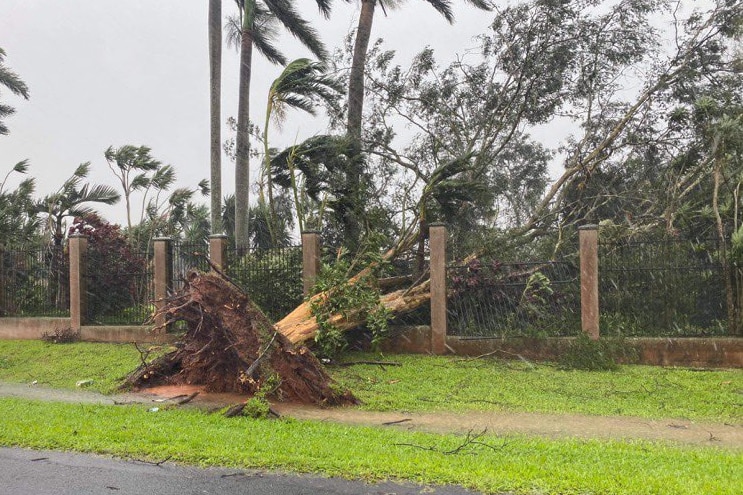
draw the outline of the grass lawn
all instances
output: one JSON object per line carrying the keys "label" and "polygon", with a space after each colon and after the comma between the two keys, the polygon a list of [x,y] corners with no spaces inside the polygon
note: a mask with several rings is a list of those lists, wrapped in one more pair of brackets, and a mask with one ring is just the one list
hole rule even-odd
{"label": "grass lawn", "polygon": [[478,439],[490,447],[476,444],[455,455],[444,454],[463,444],[462,436],[415,433],[389,429],[289,420],[256,420],[245,418],[228,418],[192,410],[161,410],[153,414],[144,407],[50,404],[14,399],[0,399],[0,411],[3,421],[0,431],[0,444],[29,447],[104,453],[157,461],[169,458],[175,461],[206,466],[282,469],[372,480],[392,478],[437,484],[458,484],[489,493],[513,492],[522,494],[715,495],[739,494],[743,481],[743,452],[708,448],[697,449],[643,441],[549,440],[519,436],[485,437]]}
{"label": "grass lawn", "polygon": [[[464,443],[463,436],[420,433],[376,427],[363,427],[284,419],[274,421],[224,417],[197,411],[162,408],[154,414],[141,406],[101,406],[35,402],[21,399],[0,398],[0,444],[102,453],[158,461],[168,457],[184,463],[313,472],[363,479],[399,478],[424,483],[459,484],[489,493],[548,494],[612,494],[617,495],[738,494],[743,483],[743,450],[694,447],[661,442],[566,439],[554,440],[514,435],[484,437],[455,454],[446,454]],[[389,360],[403,366],[359,365],[329,369],[336,379],[353,390],[369,410],[422,411],[496,410],[642,416],[649,418],[680,418],[741,424],[742,415],[743,373],[739,370],[704,371],[627,365],[617,372],[564,372],[548,364],[457,359],[448,357],[351,355],[348,360]],[[140,353],[131,345],[77,343],[61,345],[30,341],[0,341],[0,381],[31,382],[72,389],[78,380],[94,379],[94,390],[112,392],[121,378],[139,363]]]}
{"label": "grass lawn", "polygon": [[[743,370],[713,370],[696,371],[683,368],[667,368],[647,366],[624,366],[613,372],[563,371],[550,364],[509,361],[409,355],[390,355],[383,360],[403,364],[398,366],[367,365],[331,368],[334,377],[354,392],[364,403],[363,408],[371,410],[420,411],[458,411],[477,410],[631,416],[653,419],[672,418],[717,422],[741,422],[743,418]],[[354,355],[347,357],[349,361],[380,360],[379,356]]]}
{"label": "grass lawn", "polygon": [[[397,355],[381,358],[376,355],[355,354],[348,356],[348,361],[385,360],[403,364],[399,366],[366,365],[328,368],[334,378],[354,392],[364,402],[363,409],[382,411],[454,411],[480,410],[637,416],[654,419],[673,418],[717,422],[740,422],[743,418],[743,372],[735,370],[695,371],[686,369],[643,366],[625,366],[616,372],[562,371],[551,365],[489,359],[465,360],[460,358],[411,355]],[[93,379],[92,389],[106,393],[113,391],[125,375],[139,364],[140,353],[131,344],[97,344],[91,343],[55,344],[33,341],[0,341],[0,380],[20,383],[33,381],[53,387],[74,388],[78,380]]]}

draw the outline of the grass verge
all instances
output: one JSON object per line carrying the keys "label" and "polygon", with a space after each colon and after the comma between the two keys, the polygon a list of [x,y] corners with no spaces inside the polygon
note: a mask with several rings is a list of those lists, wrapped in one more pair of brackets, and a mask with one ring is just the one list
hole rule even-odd
{"label": "grass verge", "polygon": [[643,441],[551,440],[518,436],[479,438],[491,447],[473,444],[452,455],[444,453],[463,445],[462,436],[415,433],[389,429],[286,420],[229,419],[192,410],[161,410],[156,413],[147,412],[146,408],[46,403],[7,398],[0,400],[0,415],[3,419],[0,437],[1,445],[101,453],[158,461],[169,457],[174,461],[205,466],[282,469],[372,480],[393,478],[433,484],[458,484],[488,493],[551,494],[674,495],[699,494],[718,495],[737,494],[743,483],[743,452],[711,448],[697,449]]}
{"label": "grass verge", "polygon": [[[617,371],[565,371],[548,364],[482,359],[409,355],[394,355],[383,359],[403,366],[362,365],[331,368],[332,375],[342,384],[352,390],[364,402],[363,409],[382,411],[457,411],[480,410],[549,413],[573,413],[599,415],[637,416],[650,419],[673,418],[719,422],[741,422],[743,418],[743,373],[739,370],[700,370],[643,366],[623,366]],[[347,361],[381,360],[377,355],[350,355]]]}
{"label": "grass verge", "polygon": [[132,344],[107,344],[82,342],[65,344],[54,344],[41,341],[0,341],[0,380],[17,383],[29,383],[35,381],[40,384],[55,388],[75,388],[77,382],[83,380],[94,380],[88,389],[104,393],[112,393],[121,383],[123,378],[140,364],[140,354]]}
{"label": "grass verge", "polygon": [[[366,410],[432,412],[499,411],[634,416],[652,419],[673,418],[700,421],[740,423],[743,419],[743,372],[739,370],[697,370],[640,366],[624,366],[614,372],[564,371],[548,364],[488,359],[468,360],[460,358],[411,355],[394,355],[382,359],[403,364],[399,366],[362,365],[346,367],[333,366],[329,369],[333,377],[360,397]],[[0,341],[0,380],[20,383],[33,381],[53,387],[73,389],[78,380],[93,379],[92,389],[105,393],[115,390],[122,378],[139,364],[140,354],[131,344],[96,344],[92,343],[52,344],[34,341]],[[380,360],[380,355],[350,354],[346,361]]]}

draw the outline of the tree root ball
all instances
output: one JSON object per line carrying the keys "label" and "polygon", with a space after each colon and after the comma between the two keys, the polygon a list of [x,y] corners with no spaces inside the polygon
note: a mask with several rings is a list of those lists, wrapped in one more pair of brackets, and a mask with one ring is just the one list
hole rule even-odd
{"label": "tree root ball", "polygon": [[176,350],[139,367],[127,379],[123,387],[138,389],[165,384],[186,384],[203,385],[208,392],[230,392],[254,395],[259,391],[274,399],[322,405],[342,405],[359,403],[350,391],[343,390],[334,383],[319,361],[307,347],[294,345],[276,329],[259,308],[252,303],[248,296],[217,272],[202,273],[192,270],[183,289],[165,302],[158,312],[168,323],[185,322],[186,333]]}

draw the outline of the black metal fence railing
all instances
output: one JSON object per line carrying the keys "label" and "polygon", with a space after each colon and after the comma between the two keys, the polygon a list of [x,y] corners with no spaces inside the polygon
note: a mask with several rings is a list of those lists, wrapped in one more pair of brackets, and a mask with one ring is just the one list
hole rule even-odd
{"label": "black metal fence railing", "polygon": [[154,276],[152,252],[135,252],[124,246],[119,249],[99,249],[94,245],[89,245],[85,259],[86,266],[85,277],[86,294],[87,300],[85,321],[91,325],[141,325],[149,320],[154,310]]}
{"label": "black metal fence railing", "polygon": [[617,241],[603,242],[599,245],[600,312],[602,333],[630,336],[696,336],[726,333],[725,284],[718,242],[714,239],[691,240],[685,239]]}
{"label": "black metal fence railing", "polygon": [[190,270],[195,269],[204,272],[208,272],[210,268],[208,261],[209,253],[209,246],[207,242],[186,242],[174,241],[172,244],[173,277],[172,286],[175,291],[180,290],[184,285],[185,277]]}
{"label": "black metal fence railing", "polygon": [[26,246],[2,250],[1,280],[3,285],[0,300],[0,315],[5,316],[30,317],[62,317],[69,316],[69,267],[64,246]]}
{"label": "black metal fence railing", "polygon": [[276,321],[282,318],[303,301],[302,261],[302,245],[284,247],[265,249],[253,249],[242,255],[238,250],[230,250],[227,254],[227,274],[233,282],[240,286],[271,320]]}
{"label": "black metal fence railing", "polygon": [[447,307],[447,334],[463,337],[480,337],[501,338],[523,336],[557,336],[576,335],[580,330],[580,292],[579,269],[574,262],[540,262],[506,263],[476,259],[464,265],[450,266],[447,271],[448,302]]}

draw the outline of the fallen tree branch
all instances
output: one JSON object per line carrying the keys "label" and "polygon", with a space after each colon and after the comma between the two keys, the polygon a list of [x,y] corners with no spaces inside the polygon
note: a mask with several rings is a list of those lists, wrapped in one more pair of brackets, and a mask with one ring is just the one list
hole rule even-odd
{"label": "fallen tree branch", "polygon": [[465,437],[464,441],[458,446],[449,450],[442,450],[436,447],[430,446],[424,446],[408,443],[395,443],[394,446],[405,446],[438,453],[445,455],[455,455],[472,446],[476,445],[488,448],[494,451],[502,450],[507,444],[505,441],[502,445],[495,446],[479,441],[486,433],[488,429],[484,429],[481,433],[473,433],[473,430],[469,430]]}

